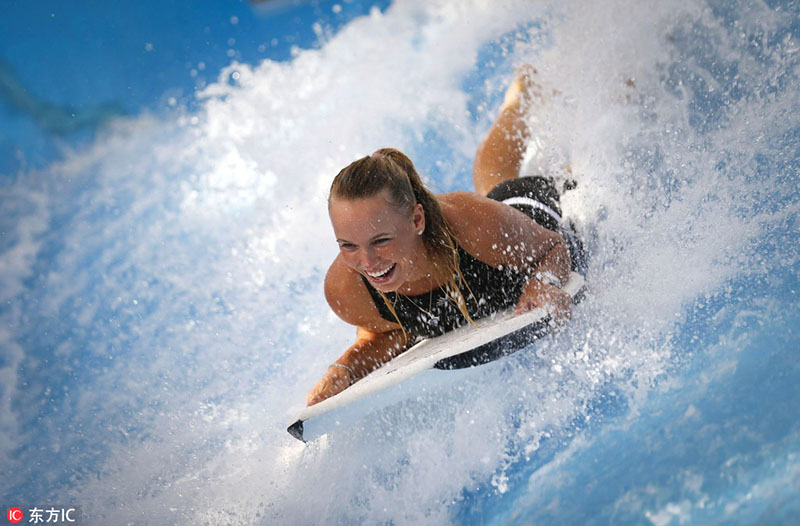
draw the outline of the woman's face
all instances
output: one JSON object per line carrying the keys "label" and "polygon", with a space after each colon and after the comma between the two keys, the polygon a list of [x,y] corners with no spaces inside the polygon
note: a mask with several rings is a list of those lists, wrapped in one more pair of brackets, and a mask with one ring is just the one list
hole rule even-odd
{"label": "woman's face", "polygon": [[346,264],[366,277],[375,288],[383,292],[396,291],[414,276],[415,264],[425,253],[422,237],[417,233],[424,230],[425,224],[424,210],[418,203],[411,212],[399,210],[388,201],[388,192],[384,191],[372,197],[357,199],[346,199],[331,197],[329,208],[330,217],[341,255]]}

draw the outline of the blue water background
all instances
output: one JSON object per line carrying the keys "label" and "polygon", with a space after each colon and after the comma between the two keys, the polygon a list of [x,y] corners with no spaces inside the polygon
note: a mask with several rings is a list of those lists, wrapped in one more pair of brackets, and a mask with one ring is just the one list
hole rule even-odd
{"label": "blue water background", "polygon": [[[800,524],[800,224],[800,83],[800,6],[795,2],[701,2],[647,9],[618,2],[602,8],[581,3],[512,5],[488,16],[479,3],[344,2],[308,2],[266,13],[242,2],[207,4],[200,11],[142,1],[68,9],[56,2],[8,2],[0,21],[3,74],[0,185],[0,387],[0,458],[6,478],[0,505],[80,505],[87,523],[328,524]],[[565,96],[540,136],[568,151],[580,188],[567,201],[592,252],[591,291],[565,332],[497,364],[459,389],[430,393],[365,419],[365,425],[305,448],[283,431],[313,381],[353,335],[327,312],[320,285],[334,248],[325,216],[325,189],[335,171],[351,159],[387,144],[402,146],[438,190],[469,189],[470,155],[494,114],[514,65],[534,62]],[[11,91],[21,85],[38,107],[21,106]],[[70,115],[89,111],[86,123],[70,128]],[[631,23],[615,27],[623,13]]]}
{"label": "blue water background", "polygon": [[0,130],[0,173],[7,174],[44,167],[70,149],[94,139],[97,130],[114,118],[149,112],[162,113],[171,106],[193,107],[195,90],[217,80],[220,69],[234,61],[255,64],[264,59],[288,61],[298,49],[318,46],[319,38],[336,31],[344,23],[375,8],[386,8],[387,1],[353,2],[274,0],[259,5],[242,0],[207,2],[200,9],[176,2],[128,1],[71,6],[52,1],[36,2],[12,0],[3,3],[0,33],[3,54],[0,58],[0,117],[4,123]]}

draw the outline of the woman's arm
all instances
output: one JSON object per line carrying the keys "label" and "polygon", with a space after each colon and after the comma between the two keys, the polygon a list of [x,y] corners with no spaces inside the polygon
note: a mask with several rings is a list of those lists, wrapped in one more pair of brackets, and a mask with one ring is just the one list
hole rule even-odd
{"label": "woman's arm", "polygon": [[521,212],[500,202],[467,192],[459,192],[443,196],[443,209],[462,247],[475,257],[496,268],[509,268],[530,276],[517,303],[517,314],[540,306],[554,311],[559,319],[568,317],[571,301],[568,294],[564,293],[556,283],[563,284],[569,279],[571,259],[565,242],[562,236],[543,227]]}
{"label": "woman's arm", "polygon": [[357,330],[356,341],[329,368],[307,396],[307,405],[313,405],[342,391],[372,371],[407,349],[409,341],[407,334],[400,329],[381,333],[375,333],[359,326]]}
{"label": "woman's arm", "polygon": [[332,310],[344,321],[357,327],[356,340],[328,369],[307,396],[307,405],[312,405],[332,396],[345,389],[384,363],[407,349],[410,336],[397,324],[383,319],[378,312],[370,295],[359,274],[348,267],[338,256],[328,271],[325,282],[325,296]]}

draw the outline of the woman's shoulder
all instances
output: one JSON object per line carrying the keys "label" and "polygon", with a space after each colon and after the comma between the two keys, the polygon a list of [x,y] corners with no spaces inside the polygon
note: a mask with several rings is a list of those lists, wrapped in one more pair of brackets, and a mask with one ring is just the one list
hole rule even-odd
{"label": "woman's shoulder", "polygon": [[473,192],[455,192],[439,196],[443,214],[452,233],[461,247],[471,255],[493,266],[509,263],[508,248],[527,244],[532,247],[536,238],[555,234],[544,229],[523,213],[503,203]]}
{"label": "woman's shoulder", "polygon": [[333,311],[346,322],[353,324],[358,310],[357,307],[366,302],[371,302],[371,298],[358,273],[345,264],[341,257],[337,256],[329,267],[324,284],[325,297]]}
{"label": "woman's shoulder", "polygon": [[396,324],[389,322],[381,317],[369,292],[359,273],[348,266],[338,255],[329,268],[324,283],[324,290],[326,299],[334,313],[347,323],[368,329],[374,332],[383,332],[399,328]]}
{"label": "woman's shoulder", "polygon": [[473,192],[460,191],[437,195],[445,219],[454,235],[458,237],[460,233],[465,232],[471,233],[480,223],[481,219],[487,214],[487,202],[491,200]]}
{"label": "woman's shoulder", "polygon": [[491,252],[502,237],[502,232],[513,225],[515,217],[509,217],[508,212],[514,210],[499,202],[473,192],[461,191],[440,195],[439,199],[444,217],[453,235],[464,250],[476,257],[486,256]]}
{"label": "woman's shoulder", "polygon": [[509,207],[500,202],[474,192],[464,191],[455,191],[437,196],[446,219],[455,228],[461,226],[469,228],[482,221],[496,219],[502,219]]}

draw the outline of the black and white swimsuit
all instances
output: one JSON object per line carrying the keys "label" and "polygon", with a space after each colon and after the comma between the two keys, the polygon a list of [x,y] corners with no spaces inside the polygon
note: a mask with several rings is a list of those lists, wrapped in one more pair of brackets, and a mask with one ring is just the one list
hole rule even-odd
{"label": "black and white swimsuit", "polygon": [[[583,249],[571,223],[562,221],[558,191],[550,179],[536,176],[515,179],[498,184],[487,196],[518,209],[546,228],[560,233],[566,239],[572,260],[572,270],[584,274],[586,265]],[[480,319],[515,306],[529,277],[528,273],[506,268],[496,268],[475,258],[461,247],[457,246],[460,270],[465,282],[460,284],[461,293],[467,304],[467,310],[473,319]],[[402,326],[416,337],[432,337],[441,335],[467,323],[467,321],[441,286],[423,294],[411,296],[390,292],[384,294],[393,305]],[[377,290],[362,276],[364,282],[381,317],[392,322],[398,322]]]}

